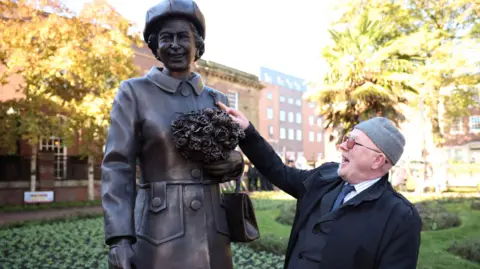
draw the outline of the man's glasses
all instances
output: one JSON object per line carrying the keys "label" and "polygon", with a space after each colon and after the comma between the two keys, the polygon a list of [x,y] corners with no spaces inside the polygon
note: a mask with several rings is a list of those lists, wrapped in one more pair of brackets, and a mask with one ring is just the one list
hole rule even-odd
{"label": "man's glasses", "polygon": [[[368,149],[381,154],[383,155],[384,154],[380,151],[369,147],[359,143],[355,141],[355,138],[351,136],[345,135],[342,142],[343,144],[344,142],[349,150],[353,149],[355,145],[357,145]],[[386,158],[384,159],[386,159],[385,163],[387,163],[388,162]]]}

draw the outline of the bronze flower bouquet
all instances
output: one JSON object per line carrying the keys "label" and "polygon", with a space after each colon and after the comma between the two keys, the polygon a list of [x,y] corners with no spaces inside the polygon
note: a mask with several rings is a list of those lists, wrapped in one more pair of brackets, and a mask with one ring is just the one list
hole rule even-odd
{"label": "bronze flower bouquet", "polygon": [[210,164],[229,159],[230,152],[236,148],[239,142],[245,135],[239,124],[233,121],[227,113],[221,110],[214,108],[207,108],[202,110],[189,112],[181,115],[172,123],[173,139],[176,147],[185,158],[206,164]]}

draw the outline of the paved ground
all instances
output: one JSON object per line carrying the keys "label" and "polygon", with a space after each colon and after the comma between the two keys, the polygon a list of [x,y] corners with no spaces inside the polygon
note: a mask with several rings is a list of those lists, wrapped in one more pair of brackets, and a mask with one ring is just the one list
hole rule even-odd
{"label": "paved ground", "polygon": [[32,211],[18,212],[0,212],[0,226],[5,225],[19,223],[27,221],[51,220],[56,219],[62,219],[68,217],[80,216],[96,214],[102,214],[103,210],[102,206],[90,206],[92,207],[70,208],[59,209],[43,210]]}

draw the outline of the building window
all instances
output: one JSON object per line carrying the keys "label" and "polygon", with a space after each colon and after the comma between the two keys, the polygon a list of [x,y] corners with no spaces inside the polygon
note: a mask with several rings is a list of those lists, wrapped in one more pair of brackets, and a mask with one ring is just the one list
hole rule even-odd
{"label": "building window", "polygon": [[309,102],[308,105],[308,107],[313,109],[314,107],[315,109],[315,104],[313,102]]}
{"label": "building window", "polygon": [[56,180],[66,179],[67,171],[67,148],[63,144],[61,139],[57,137],[52,137],[49,139],[43,139],[40,141],[39,152],[54,152],[54,176]]}
{"label": "building window", "polygon": [[235,109],[238,110],[238,93],[233,91],[228,91],[226,94],[228,98],[229,104],[230,107]]}
{"label": "building window", "polygon": [[469,120],[469,124],[470,132],[480,132],[480,116],[470,116]]}
{"label": "building window", "polygon": [[273,96],[272,92],[268,92],[267,94],[267,98],[271,100],[272,98],[273,100]]}
{"label": "building window", "polygon": [[296,99],[295,103],[296,103],[297,106],[301,106],[301,100],[300,99]]}
{"label": "building window", "polygon": [[453,134],[459,134],[463,133],[463,125],[462,120],[461,118],[455,120],[450,127],[450,133]]}
{"label": "building window", "polygon": [[273,126],[269,125],[269,136],[272,137],[274,136],[274,130]]}
{"label": "building window", "polygon": [[293,140],[295,139],[294,134],[294,130],[292,129],[288,129],[288,138],[289,140]]}
{"label": "building window", "polygon": [[285,97],[283,96],[279,96],[279,101],[281,102],[285,102]]}
{"label": "building window", "polygon": [[285,121],[286,120],[285,111],[281,110],[280,113],[280,121]]}
{"label": "building window", "polygon": [[322,133],[317,133],[317,142],[321,142],[322,140]]}
{"label": "building window", "polygon": [[312,126],[314,125],[314,116],[309,116],[309,125]]}
{"label": "building window", "polygon": [[313,136],[315,136],[314,132],[309,132],[309,140],[310,142],[314,142],[315,141],[315,137]]}
{"label": "building window", "polygon": [[280,86],[284,86],[284,80],[280,77],[277,76],[277,82]]}
{"label": "building window", "polygon": [[289,79],[287,79],[286,82],[287,86],[289,89],[293,89],[293,85]]}
{"label": "building window", "polygon": [[269,107],[268,109],[267,107],[267,119],[273,119],[273,109]]}
{"label": "building window", "polygon": [[296,123],[301,124],[302,122],[302,117],[301,113],[296,113]]}
{"label": "building window", "polygon": [[293,112],[289,112],[288,115],[288,121],[290,122],[294,122],[294,116]]}
{"label": "building window", "polygon": [[288,102],[289,104],[293,104],[294,100],[293,102],[293,98],[288,98]]}
{"label": "building window", "polygon": [[264,73],[264,80],[269,83],[273,82],[272,81],[272,78],[266,73]]}
{"label": "building window", "polygon": [[317,126],[322,127],[322,118],[321,117],[317,117]]}
{"label": "building window", "polygon": [[284,128],[280,128],[280,139],[286,139],[286,129]]}
{"label": "building window", "polygon": [[303,140],[302,139],[302,130],[296,130],[296,139],[299,141]]}

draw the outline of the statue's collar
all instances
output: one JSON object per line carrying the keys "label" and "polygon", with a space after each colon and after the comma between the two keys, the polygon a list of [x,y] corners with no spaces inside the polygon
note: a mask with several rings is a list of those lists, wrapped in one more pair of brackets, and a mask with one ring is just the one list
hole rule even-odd
{"label": "statue's collar", "polygon": [[171,77],[161,72],[162,68],[157,67],[153,66],[146,76],[150,81],[163,90],[171,93],[175,93],[179,87],[182,82],[185,82],[191,85],[197,95],[200,95],[204,88],[204,84],[201,77],[198,73],[192,72],[192,76],[187,80],[182,80]]}

